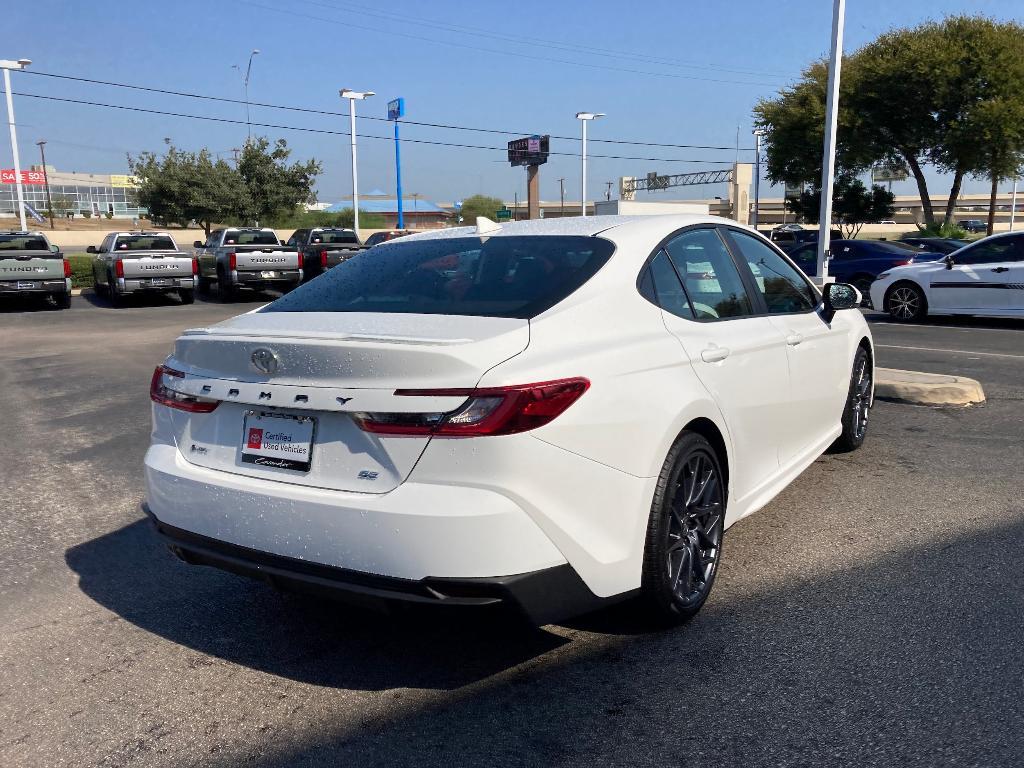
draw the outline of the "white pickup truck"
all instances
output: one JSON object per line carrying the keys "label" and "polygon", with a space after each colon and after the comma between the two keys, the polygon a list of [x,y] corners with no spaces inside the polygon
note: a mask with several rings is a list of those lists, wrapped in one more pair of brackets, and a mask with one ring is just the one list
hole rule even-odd
{"label": "white pickup truck", "polygon": [[0,231],[0,297],[22,295],[39,295],[52,297],[58,308],[70,308],[71,294],[71,273],[68,261],[55,245],[50,245],[44,233],[24,231]]}
{"label": "white pickup truck", "polygon": [[181,252],[168,232],[110,232],[99,247],[90,246],[87,251],[95,255],[93,266],[94,289],[97,293],[106,295],[116,307],[126,295],[137,293],[176,293],[183,304],[191,304],[194,300],[196,261],[187,252]]}
{"label": "white pickup truck", "polygon": [[260,289],[273,288],[285,293],[302,283],[303,273],[297,248],[282,246],[274,230],[267,228],[238,228],[220,229],[211,232],[205,243],[199,240],[194,243],[198,266],[199,287],[204,290],[212,280],[216,282],[219,296],[224,301],[233,301],[241,288]]}

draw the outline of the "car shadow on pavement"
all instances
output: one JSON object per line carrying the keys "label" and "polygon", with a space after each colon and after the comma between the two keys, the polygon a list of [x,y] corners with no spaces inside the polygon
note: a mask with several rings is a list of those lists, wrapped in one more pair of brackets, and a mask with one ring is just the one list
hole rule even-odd
{"label": "car shadow on pavement", "polygon": [[49,297],[38,295],[7,295],[0,300],[0,315],[36,312],[58,311],[59,309],[54,301]]}
{"label": "car shadow on pavement", "polygon": [[140,520],[119,530],[67,550],[65,560],[79,578],[79,588],[92,599],[137,626],[186,647],[254,669],[314,685],[357,690],[379,690],[401,687],[432,689],[457,689],[543,654],[566,642],[560,636],[527,626],[518,615],[504,609],[460,611],[435,607],[386,612],[307,597],[278,593],[262,583],[209,568],[189,566],[177,560],[160,541],[147,520]]}

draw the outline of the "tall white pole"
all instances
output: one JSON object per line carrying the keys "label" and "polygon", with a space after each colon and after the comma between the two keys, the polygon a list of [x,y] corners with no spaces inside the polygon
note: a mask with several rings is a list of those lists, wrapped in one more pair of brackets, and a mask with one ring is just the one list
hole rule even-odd
{"label": "tall white pole", "polygon": [[826,123],[824,135],[823,164],[821,183],[821,204],[819,214],[819,235],[817,245],[817,279],[823,286],[826,281],[828,267],[827,260],[832,213],[832,193],[835,175],[835,165],[839,91],[841,72],[845,15],[845,0],[834,0],[831,50],[827,91],[826,114]]}
{"label": "tall white pole", "polygon": [[587,130],[587,119],[581,120],[582,126],[582,143],[581,160],[582,164],[581,173],[581,216],[586,217],[586,191],[587,187],[586,180],[586,152]]}
{"label": "tall white pole", "polygon": [[755,163],[754,196],[753,219],[752,226],[757,229],[759,218],[759,186],[761,170],[761,136],[762,134],[760,130],[754,130],[755,142]]}
{"label": "tall white pole", "polygon": [[22,231],[27,230],[24,201],[24,194],[21,177],[20,163],[16,132],[9,68],[3,68],[4,82],[8,119],[11,141],[17,192],[18,209],[20,220],[20,227]]}
{"label": "tall white pole", "polygon": [[1014,230],[1015,215],[1017,203],[1018,179],[1015,175],[1013,185],[1011,203],[1009,227],[1009,232]]}
{"label": "tall white pole", "polygon": [[356,99],[349,99],[350,107],[350,129],[351,151],[352,181],[352,191],[354,223],[354,229],[358,238],[359,226],[359,206],[358,197],[357,164],[356,129]]}

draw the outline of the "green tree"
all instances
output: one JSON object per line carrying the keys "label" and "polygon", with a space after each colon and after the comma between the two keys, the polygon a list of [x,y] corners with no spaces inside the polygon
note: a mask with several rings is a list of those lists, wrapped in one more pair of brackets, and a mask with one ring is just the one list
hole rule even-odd
{"label": "green tree", "polygon": [[[1024,26],[1010,22],[998,23],[979,17],[957,17],[889,32],[844,59],[838,123],[837,164],[841,172],[856,173],[878,162],[906,168],[916,181],[928,227],[937,223],[923,167],[930,164],[953,176],[943,222],[951,222],[964,176],[980,174],[1006,174],[1013,164],[1016,129],[1024,124],[1013,118],[1017,110],[1010,105],[1024,101],[1021,68],[1024,64]],[[824,61],[810,65],[797,84],[780,92],[777,98],[762,101],[754,108],[755,122],[766,131],[767,174],[773,182],[817,182],[820,178],[826,71]]]}
{"label": "green tree", "polygon": [[51,203],[52,205],[52,213],[55,218],[62,218],[66,217],[67,213],[71,211],[76,210],[77,206],[74,198],[68,195],[62,194],[52,195]]}
{"label": "green tree", "polygon": [[313,185],[322,168],[321,163],[312,159],[306,162],[287,163],[291,153],[285,140],[279,138],[271,148],[270,141],[263,136],[246,142],[239,159],[237,170],[243,181],[248,193],[246,212],[248,218],[254,222],[265,221],[292,211],[298,205],[315,201]]}
{"label": "green tree", "polygon": [[[865,223],[892,218],[894,214],[894,196],[880,185],[872,185],[870,190],[857,178],[849,174],[843,174],[836,178],[833,191],[832,225],[839,225],[846,237],[855,239]],[[821,191],[819,183],[813,190],[805,190],[799,197],[790,201],[790,209],[799,215],[803,220],[813,224],[819,222]]]}
{"label": "green tree", "polygon": [[169,144],[166,154],[160,158],[153,152],[144,152],[136,158],[128,156],[128,163],[132,174],[140,179],[138,194],[139,204],[149,210],[151,218],[170,224],[186,226],[192,221],[197,221],[208,235],[214,223],[231,223],[239,221],[250,205],[247,190],[240,175],[223,160],[213,160],[206,149],[196,153],[184,152]]}
{"label": "green tree", "polygon": [[485,217],[492,220],[496,219],[497,211],[505,207],[503,201],[498,198],[477,194],[464,199],[461,210],[464,225],[474,226],[478,217]]}

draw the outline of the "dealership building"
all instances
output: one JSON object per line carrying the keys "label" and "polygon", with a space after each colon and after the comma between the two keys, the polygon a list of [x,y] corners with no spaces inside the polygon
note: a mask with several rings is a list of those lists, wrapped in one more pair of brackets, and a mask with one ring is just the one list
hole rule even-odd
{"label": "dealership building", "polygon": [[[50,196],[54,206],[55,215],[82,217],[87,211],[91,217],[108,216],[115,218],[130,219],[145,216],[148,211],[138,205],[138,188],[131,176],[119,174],[94,174],[60,171],[47,164],[44,175],[42,165],[33,165],[31,169],[22,173],[24,199],[28,205],[40,212],[47,210],[46,184],[48,180]],[[0,216],[17,216],[17,189],[13,172],[9,169],[3,171],[0,187]]]}

